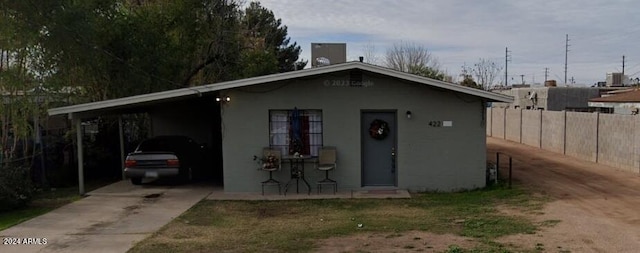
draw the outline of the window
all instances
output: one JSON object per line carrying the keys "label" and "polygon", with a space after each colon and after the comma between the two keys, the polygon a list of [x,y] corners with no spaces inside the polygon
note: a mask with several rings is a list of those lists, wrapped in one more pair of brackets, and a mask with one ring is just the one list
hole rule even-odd
{"label": "window", "polygon": [[[322,110],[298,110],[298,125],[295,124],[294,114],[294,110],[270,110],[269,114],[270,126],[270,148],[280,148],[283,154],[293,155],[296,151],[303,155],[317,156],[319,148],[322,147]],[[296,128],[298,128],[296,133]]]}

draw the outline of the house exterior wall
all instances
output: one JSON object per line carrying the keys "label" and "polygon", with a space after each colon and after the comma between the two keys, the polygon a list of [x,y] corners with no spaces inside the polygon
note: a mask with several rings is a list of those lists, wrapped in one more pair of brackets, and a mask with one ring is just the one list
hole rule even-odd
{"label": "house exterior wall", "polygon": [[[345,84],[350,74],[335,73],[302,80],[294,80],[228,90],[220,93],[231,97],[231,102],[221,106],[225,192],[260,192],[261,182],[268,178],[268,173],[259,170],[256,162],[252,160],[253,156],[260,156],[262,148],[269,146],[269,109],[321,109],[323,121],[323,146],[336,146],[338,153],[337,169],[330,172],[330,177],[337,179],[340,190],[361,189],[361,110],[397,110],[397,187],[414,191],[428,191],[432,190],[447,191],[483,187],[485,183],[486,155],[485,123],[483,117],[484,105],[479,98],[472,97],[378,76],[363,74],[363,87],[349,87]],[[315,184],[324,174],[315,170],[312,164],[306,164],[306,177],[315,190]],[[274,177],[285,184],[289,179],[289,164],[283,164],[282,170],[274,173]],[[453,121],[453,127],[429,127],[429,121]],[[405,111],[412,111],[412,119],[406,119]]]}
{"label": "house exterior wall", "polygon": [[621,107],[617,106],[613,108],[613,113],[615,114],[632,115],[633,115],[633,108],[625,107]]}
{"label": "house exterior wall", "polygon": [[548,88],[547,106],[547,110],[558,111],[574,108],[588,108],[588,99],[600,97],[600,88],[580,87],[579,88],[573,87],[554,87],[552,88]]}
{"label": "house exterior wall", "polygon": [[[489,110],[487,110],[486,115],[486,125],[487,123],[486,134],[488,136],[492,136],[492,125],[493,111]],[[490,110],[490,107],[489,108]]]}

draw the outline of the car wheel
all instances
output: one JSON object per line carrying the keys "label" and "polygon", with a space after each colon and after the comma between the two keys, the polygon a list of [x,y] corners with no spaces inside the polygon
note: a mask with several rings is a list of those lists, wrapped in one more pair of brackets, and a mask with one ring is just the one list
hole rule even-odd
{"label": "car wheel", "polygon": [[132,184],[135,185],[140,185],[142,182],[142,178],[132,178],[130,179]]}

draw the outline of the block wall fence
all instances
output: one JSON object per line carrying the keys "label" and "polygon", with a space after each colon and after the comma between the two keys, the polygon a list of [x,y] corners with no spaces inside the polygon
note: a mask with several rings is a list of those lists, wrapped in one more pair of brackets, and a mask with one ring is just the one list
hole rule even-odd
{"label": "block wall fence", "polygon": [[578,112],[531,110],[503,108],[487,108],[487,136],[508,140],[581,159],[599,163],[631,172],[640,173],[640,116],[630,115],[609,114]]}

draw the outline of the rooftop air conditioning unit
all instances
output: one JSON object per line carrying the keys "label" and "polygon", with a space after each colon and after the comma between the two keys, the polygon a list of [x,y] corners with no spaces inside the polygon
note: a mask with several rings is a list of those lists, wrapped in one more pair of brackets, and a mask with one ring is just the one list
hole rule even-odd
{"label": "rooftop air conditioning unit", "polygon": [[333,64],[346,63],[346,43],[311,43],[311,67],[318,67],[325,66]]}
{"label": "rooftop air conditioning unit", "polygon": [[315,59],[315,65],[316,67],[327,66],[331,64],[330,60],[328,58],[324,57],[319,57]]}

